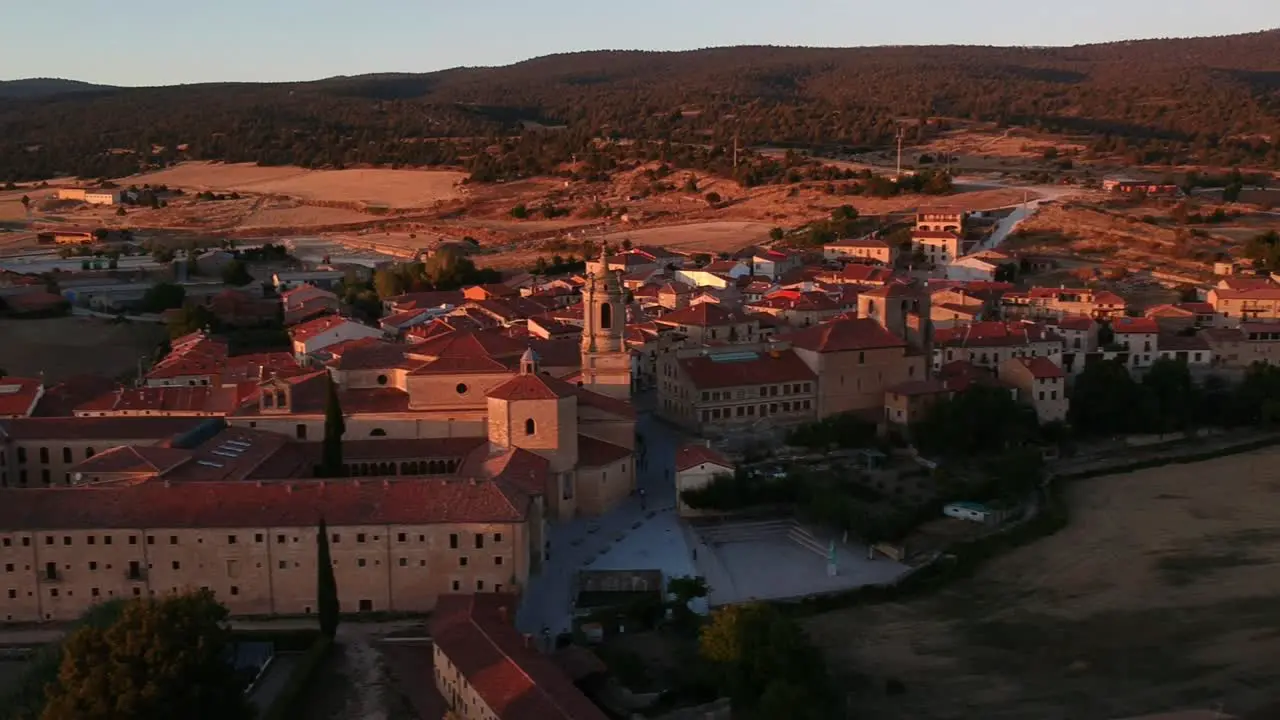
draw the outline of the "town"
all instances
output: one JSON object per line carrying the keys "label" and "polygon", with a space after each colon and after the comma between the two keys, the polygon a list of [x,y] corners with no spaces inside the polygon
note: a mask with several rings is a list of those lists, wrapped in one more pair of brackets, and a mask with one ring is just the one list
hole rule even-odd
{"label": "town", "polygon": [[[490,719],[956,717],[1267,718],[1279,689],[1269,678],[1273,598],[1275,447],[1280,441],[1280,190],[1267,162],[1242,156],[1175,170],[1080,130],[936,117],[900,118],[874,142],[783,149],[726,135],[705,145],[602,134],[549,169],[530,165],[564,153],[553,128],[483,147],[469,137],[431,168],[236,162],[171,142],[140,153],[126,173],[12,171],[0,199],[0,719],[153,716],[145,695],[198,686],[209,717]],[[113,715],[94,714],[106,691],[131,699]],[[158,648],[126,663],[113,661],[139,642]],[[652,122],[678,123],[701,112],[681,107]]]}

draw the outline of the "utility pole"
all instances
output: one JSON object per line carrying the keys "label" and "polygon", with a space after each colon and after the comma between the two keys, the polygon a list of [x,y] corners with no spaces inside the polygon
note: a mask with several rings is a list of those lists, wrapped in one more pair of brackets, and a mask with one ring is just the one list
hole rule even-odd
{"label": "utility pole", "polygon": [[897,129],[896,139],[897,141],[897,168],[895,178],[895,180],[900,180],[902,175],[902,146],[904,135],[902,127],[900,125]]}

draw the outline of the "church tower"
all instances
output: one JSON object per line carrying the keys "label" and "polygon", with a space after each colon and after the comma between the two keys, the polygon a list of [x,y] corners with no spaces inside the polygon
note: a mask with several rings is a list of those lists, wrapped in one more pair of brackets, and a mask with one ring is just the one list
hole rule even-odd
{"label": "church tower", "polygon": [[582,379],[583,386],[598,393],[621,399],[630,399],[632,379],[630,353],[624,343],[626,319],[625,294],[616,273],[609,272],[606,251],[602,246],[599,263],[588,263],[588,278],[583,290],[584,324],[581,349]]}

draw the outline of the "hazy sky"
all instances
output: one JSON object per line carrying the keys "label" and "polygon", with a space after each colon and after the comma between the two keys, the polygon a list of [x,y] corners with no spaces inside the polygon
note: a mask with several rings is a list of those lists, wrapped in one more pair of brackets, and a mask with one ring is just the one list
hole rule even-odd
{"label": "hazy sky", "polygon": [[302,80],[374,72],[422,72],[457,66],[500,65],[550,53],[592,49],[680,49],[739,44],[834,46],[925,44],[1064,45],[1138,38],[1228,34],[1280,27],[1280,1],[1274,0],[938,0],[593,0],[128,0],[62,0],[3,3],[0,78],[59,77],[122,85],[152,85],[190,82]]}

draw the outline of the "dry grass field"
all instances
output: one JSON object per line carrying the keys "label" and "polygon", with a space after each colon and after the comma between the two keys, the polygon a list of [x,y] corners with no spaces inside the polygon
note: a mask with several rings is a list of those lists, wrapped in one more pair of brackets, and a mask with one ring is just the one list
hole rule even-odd
{"label": "dry grass field", "polygon": [[149,361],[156,347],[167,334],[163,325],[136,323],[113,324],[99,319],[75,317],[24,320],[0,319],[0,367],[13,375],[36,378],[43,371],[47,382],[56,382],[77,374],[92,374],[115,377],[136,371],[138,359],[145,356]]}
{"label": "dry grass field", "polygon": [[451,171],[364,169],[340,170],[310,170],[294,167],[261,167],[251,164],[228,164],[192,162],[155,172],[127,177],[117,181],[121,184],[162,184],[187,189],[246,192],[285,195],[313,202],[364,203],[396,209],[428,207],[439,201],[455,199],[463,195],[460,183],[467,173]]}
{"label": "dry grass field", "polygon": [[[1280,448],[1192,464],[1171,466],[1076,482],[1068,488],[1072,524],[1063,531],[990,562],[977,575],[925,600],[840,610],[809,619],[807,628],[837,669],[873,678],[857,701],[862,718],[1057,720],[1120,718],[1171,708],[1211,707],[1222,701],[1227,712],[1247,710],[1280,693],[1275,667],[1280,660],[1280,516],[1274,502],[1280,487]],[[889,698],[882,690],[885,678],[901,679],[907,693]]]}

